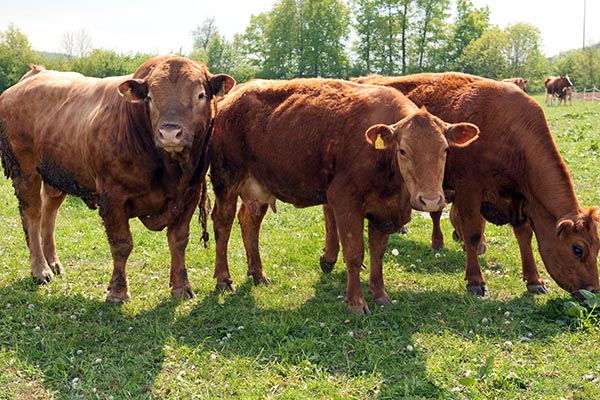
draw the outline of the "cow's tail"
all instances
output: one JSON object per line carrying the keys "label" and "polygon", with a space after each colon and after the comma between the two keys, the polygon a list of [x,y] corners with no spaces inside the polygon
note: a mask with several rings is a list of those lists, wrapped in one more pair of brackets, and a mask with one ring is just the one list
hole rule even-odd
{"label": "cow's tail", "polygon": [[8,178],[13,178],[19,175],[20,171],[20,167],[18,162],[15,157],[9,144],[8,135],[6,131],[6,126],[4,122],[0,119],[0,157],[4,174]]}
{"label": "cow's tail", "polygon": [[204,245],[206,249],[208,246],[209,237],[208,228],[208,216],[211,211],[211,207],[210,200],[208,196],[208,186],[205,178],[201,185],[201,191],[199,203],[199,221],[202,228],[202,232],[200,240]]}

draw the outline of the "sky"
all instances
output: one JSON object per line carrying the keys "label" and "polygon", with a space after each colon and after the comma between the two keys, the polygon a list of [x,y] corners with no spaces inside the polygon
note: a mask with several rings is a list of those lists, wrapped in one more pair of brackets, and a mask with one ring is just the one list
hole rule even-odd
{"label": "sky", "polygon": [[[143,0],[0,0],[0,31],[6,30],[11,23],[26,35],[35,51],[62,52],[61,43],[64,33],[85,30],[91,39],[92,47],[112,50],[121,53],[147,53],[166,54],[176,52],[190,53],[192,46],[192,32],[208,18],[214,17],[220,33],[230,40],[237,33],[243,33],[250,22],[250,16],[271,10],[276,0],[175,0],[169,1]],[[491,23],[502,28],[517,22],[526,22],[540,29],[543,43],[543,53],[549,57],[563,51],[581,47],[584,42],[583,22],[584,18],[584,1],[586,5],[586,21],[585,44],[600,43],[600,23],[596,20],[600,15],[600,0],[471,0],[475,7],[489,6]]]}

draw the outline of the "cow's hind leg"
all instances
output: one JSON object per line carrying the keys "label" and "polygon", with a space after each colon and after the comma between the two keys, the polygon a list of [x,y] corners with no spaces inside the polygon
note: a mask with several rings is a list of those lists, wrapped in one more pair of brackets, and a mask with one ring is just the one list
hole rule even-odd
{"label": "cow's hind leg", "polygon": [[320,266],[323,272],[330,273],[333,269],[339,253],[339,242],[338,231],[334,213],[329,205],[325,204],[323,207],[323,212],[325,224],[325,246],[323,250],[323,253],[320,257]]}
{"label": "cow's hind leg", "polygon": [[246,252],[248,268],[247,275],[253,277],[255,284],[261,284],[270,285],[271,281],[264,272],[259,251],[259,237],[261,225],[268,208],[268,204],[263,204],[259,206],[255,213],[251,212],[249,208],[242,202],[238,214],[238,219],[240,224],[244,246]]}
{"label": "cow's hind leg", "polygon": [[50,282],[54,278],[54,274],[47,261],[43,250],[41,233],[42,217],[41,177],[35,173],[29,174],[22,173],[13,177],[13,183],[19,203],[19,209],[23,227],[30,255],[30,268],[33,279],[39,284],[45,284]]}
{"label": "cow's hind leg", "polygon": [[63,192],[53,188],[44,183],[42,189],[42,202],[41,225],[41,233],[44,256],[51,270],[56,274],[65,274],[64,269],[56,253],[55,228],[58,211],[66,196]]}

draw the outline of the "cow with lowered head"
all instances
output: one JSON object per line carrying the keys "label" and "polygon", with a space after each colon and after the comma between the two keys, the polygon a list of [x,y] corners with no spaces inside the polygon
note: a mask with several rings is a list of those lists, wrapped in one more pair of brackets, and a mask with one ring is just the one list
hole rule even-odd
{"label": "cow with lowered head", "polygon": [[381,305],[391,305],[383,283],[382,262],[389,234],[398,230],[411,219],[411,207],[427,211],[440,211],[445,204],[442,185],[446,155],[449,148],[468,145],[477,137],[478,129],[474,124],[459,123],[449,124],[413,104],[397,91],[388,88],[327,79],[299,79],[288,81],[253,81],[240,85],[220,102],[216,125],[210,147],[211,161],[211,178],[215,194],[215,203],[212,215],[216,242],[215,276],[218,289],[234,291],[227,258],[227,248],[239,196],[243,200],[238,214],[248,263],[248,274],[257,283],[271,283],[263,270],[258,247],[259,229],[268,207],[275,209],[276,198],[299,207],[327,204],[337,219],[347,270],[347,298],[349,310],[358,313],[368,312],[359,276],[364,257],[364,219],[368,219],[368,242],[370,253],[370,290],[374,303]]}
{"label": "cow with lowered head", "polygon": [[170,285],[173,297],[193,297],[185,266],[185,251],[188,241],[190,220],[198,203],[208,165],[206,153],[213,126],[217,94],[228,92],[236,82],[224,74],[214,75],[202,64],[181,57],[163,56],[149,59],[138,68],[133,75],[100,79],[87,77],[77,73],[57,72],[34,66],[27,76],[0,96],[0,153],[5,174],[12,179],[19,206],[30,255],[31,274],[38,283],[46,283],[65,271],[56,253],[54,230],[58,210],[67,194],[80,197],[91,208],[98,208],[107,234],[114,265],[106,301],[117,303],[128,300],[130,296],[126,274],[126,262],[134,246],[128,220],[137,216],[149,230],[167,229],[167,239],[171,255]]}

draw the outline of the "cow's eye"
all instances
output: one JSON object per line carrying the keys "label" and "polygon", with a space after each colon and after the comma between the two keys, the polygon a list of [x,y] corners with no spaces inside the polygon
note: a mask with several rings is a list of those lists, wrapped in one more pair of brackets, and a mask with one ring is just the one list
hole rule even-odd
{"label": "cow's eye", "polygon": [[145,99],[148,104],[152,103],[152,99],[149,95],[145,97],[147,98]]}
{"label": "cow's eye", "polygon": [[580,246],[576,245],[573,245],[572,247],[572,251],[573,253],[576,257],[581,258],[583,257],[583,250]]}
{"label": "cow's eye", "polygon": [[448,154],[448,153],[450,149],[451,148],[447,147],[444,149],[444,153],[447,154]]}
{"label": "cow's eye", "polygon": [[199,92],[198,99],[200,100],[204,99],[206,96],[205,92],[201,92],[200,94]]}
{"label": "cow's eye", "polygon": [[399,154],[403,156],[406,155],[406,151],[404,149],[400,148],[398,151]]}

